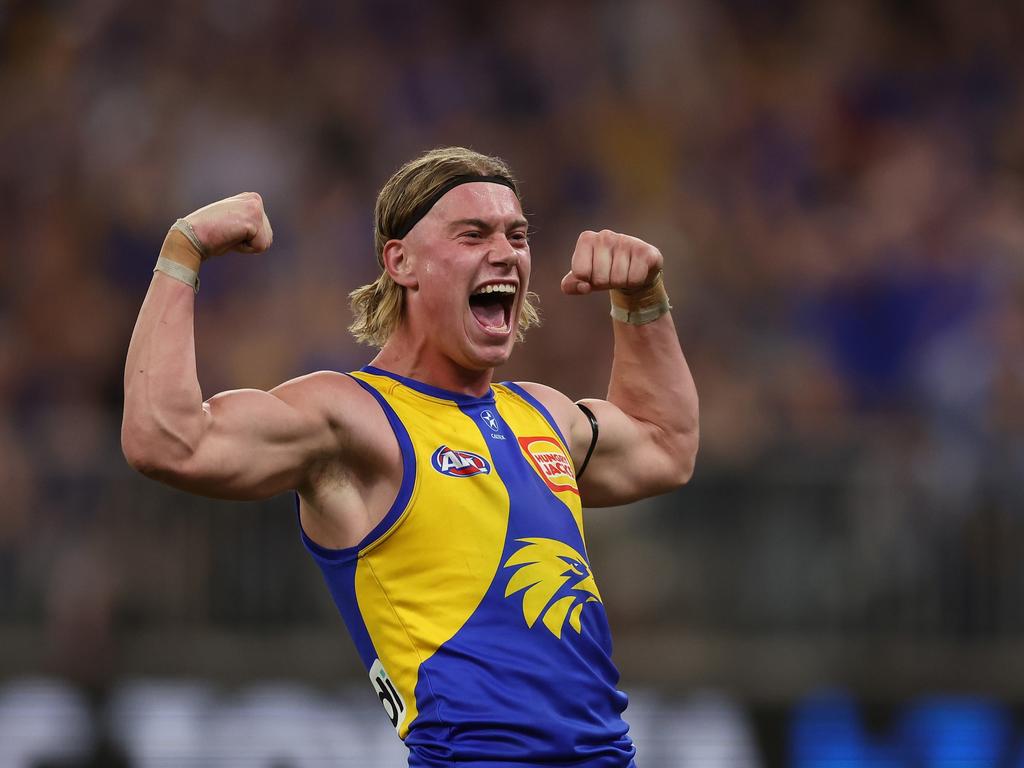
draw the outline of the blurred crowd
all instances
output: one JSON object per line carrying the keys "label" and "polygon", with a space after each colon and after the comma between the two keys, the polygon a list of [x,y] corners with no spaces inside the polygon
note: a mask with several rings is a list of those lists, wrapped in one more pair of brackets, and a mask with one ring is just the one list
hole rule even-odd
{"label": "blurred crowd", "polygon": [[[375,354],[348,336],[347,292],[376,277],[371,216],[377,189],[398,165],[429,147],[457,144],[505,157],[519,174],[532,227],[533,278],[544,321],[497,377],[545,381],[574,397],[603,395],[612,356],[604,301],[562,297],[557,288],[580,230],[608,228],[641,236],[663,250],[674,317],[701,396],[702,446],[693,486],[628,517],[598,515],[594,544],[610,609],[623,625],[800,631],[831,615],[829,630],[881,630],[905,623],[952,635],[1024,630],[1024,582],[1014,554],[1024,542],[1024,265],[1024,9],[1013,3],[712,0],[512,3],[280,0],[49,2],[0,4],[0,626],[49,621],[57,639],[98,649],[118,613],[157,622],[160,599],[140,588],[162,557],[207,563],[237,540],[216,525],[182,529],[170,516],[190,501],[130,477],[118,447],[124,353],[165,231],[175,218],[219,198],[250,189],[262,193],[276,234],[273,249],[263,257],[230,256],[204,266],[196,319],[200,381],[207,395],[229,388],[270,386],[312,370],[357,368]],[[179,573],[165,563],[177,588],[214,579],[218,567]],[[218,612],[208,606],[174,607],[174,616],[202,622]],[[895,603],[917,614],[894,619]]]}

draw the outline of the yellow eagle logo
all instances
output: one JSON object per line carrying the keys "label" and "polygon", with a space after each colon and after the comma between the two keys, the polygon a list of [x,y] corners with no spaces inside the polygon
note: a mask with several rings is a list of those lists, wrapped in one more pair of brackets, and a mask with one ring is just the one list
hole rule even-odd
{"label": "yellow eagle logo", "polygon": [[577,633],[581,632],[581,611],[587,602],[602,602],[587,561],[571,547],[560,541],[544,538],[523,538],[515,540],[525,544],[503,564],[507,568],[520,566],[510,578],[505,591],[505,598],[523,590],[523,613],[527,624],[531,629],[539,617],[556,638],[560,639],[567,616],[570,625]]}

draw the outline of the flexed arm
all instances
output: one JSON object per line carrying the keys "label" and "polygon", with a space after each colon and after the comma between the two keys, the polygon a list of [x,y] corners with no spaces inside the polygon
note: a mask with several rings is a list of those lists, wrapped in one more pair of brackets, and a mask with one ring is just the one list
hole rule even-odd
{"label": "flexed arm", "polygon": [[[313,376],[289,382],[269,392],[245,389],[223,393],[205,402],[197,376],[193,327],[195,293],[191,285],[157,270],[146,295],[131,340],[126,362],[122,447],[129,464],[145,474],[185,490],[225,498],[262,498],[297,486],[312,460],[336,447],[336,438],[319,396],[324,388]],[[234,250],[245,253],[259,253],[271,246],[272,231],[259,194],[246,193],[211,204],[186,216],[203,252],[177,229],[169,231],[160,255],[197,272],[203,260]]]}
{"label": "flexed arm", "polygon": [[[659,283],[664,258],[657,248],[637,238],[607,231],[581,233],[573,255],[571,271],[561,280],[563,293],[574,296],[607,290],[612,292],[612,303],[620,309],[613,314],[614,355],[607,400],[591,399],[580,401],[594,412],[599,428],[599,438],[579,486],[585,506],[611,506],[662,493],[686,483],[692,475],[698,444],[698,400],[695,385],[679,343],[678,337]],[[550,388],[528,385],[566,427],[569,446],[578,467],[593,437],[589,420],[566,398]]]}

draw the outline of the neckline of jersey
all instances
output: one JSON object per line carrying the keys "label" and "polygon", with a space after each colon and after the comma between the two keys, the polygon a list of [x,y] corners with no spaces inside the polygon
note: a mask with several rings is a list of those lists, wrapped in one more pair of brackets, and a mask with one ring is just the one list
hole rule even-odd
{"label": "neckline of jersey", "polygon": [[481,396],[475,396],[443,389],[382,369],[368,365],[361,368],[361,371],[371,374],[387,377],[415,391],[438,399],[449,400],[460,406],[468,406],[480,404],[491,404],[495,402],[494,389],[489,387],[487,393]]}

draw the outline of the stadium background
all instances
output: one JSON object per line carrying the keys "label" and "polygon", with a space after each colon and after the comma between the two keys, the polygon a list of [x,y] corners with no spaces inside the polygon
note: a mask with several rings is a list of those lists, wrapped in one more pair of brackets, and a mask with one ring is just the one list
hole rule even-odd
{"label": "stadium background", "polygon": [[314,565],[300,547],[289,498],[240,505],[188,497],[133,475],[118,450],[122,363],[163,233],[176,216],[239,190],[262,192],[276,233],[268,256],[231,256],[206,266],[196,314],[200,376],[206,394],[233,387],[267,387],[311,369],[360,367],[371,353],[349,339],[346,292],[375,276],[370,223],[376,189],[401,162],[434,145],[461,144],[506,157],[518,171],[533,226],[534,280],[545,319],[499,377],[543,380],[576,397],[602,395],[611,362],[606,302],[561,298],[557,287],[579,230],[607,227],[640,235],[663,249],[678,330],[701,393],[702,447],[692,485],[630,509],[589,512],[589,548],[611,619],[641,766],[1024,765],[1024,568],[1024,260],[1023,9],[1012,2],[762,2],[757,0],[471,3],[242,0],[153,2],[0,2],[0,762],[2,766],[399,765],[402,759]]}

